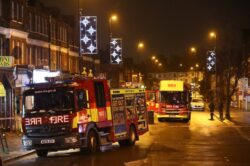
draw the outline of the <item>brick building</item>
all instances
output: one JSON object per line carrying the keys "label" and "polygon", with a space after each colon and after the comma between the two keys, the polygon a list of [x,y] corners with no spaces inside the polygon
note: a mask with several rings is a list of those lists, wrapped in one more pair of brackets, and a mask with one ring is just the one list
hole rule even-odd
{"label": "brick building", "polygon": [[73,16],[68,16],[62,15],[58,9],[54,7],[46,7],[38,1],[18,0],[0,0],[0,82],[4,86],[5,94],[4,96],[0,96],[0,128],[17,129],[16,121],[21,111],[21,107],[22,99],[21,95],[23,90],[25,89],[24,84],[33,79],[29,72],[29,68],[45,68],[51,71],[58,71],[69,74],[79,74],[84,66],[88,69],[92,69],[97,73],[99,72],[100,60],[98,58],[91,57],[84,55],[79,55],[79,37],[78,20]]}

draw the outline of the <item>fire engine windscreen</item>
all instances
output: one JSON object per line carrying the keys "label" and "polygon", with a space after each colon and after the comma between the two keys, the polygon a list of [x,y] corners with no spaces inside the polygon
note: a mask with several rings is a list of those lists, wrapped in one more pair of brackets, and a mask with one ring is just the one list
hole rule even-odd
{"label": "fire engine windscreen", "polygon": [[163,103],[174,105],[176,105],[183,104],[183,105],[188,103],[188,93],[184,92],[172,92],[162,91],[160,94],[160,101]]}
{"label": "fire engine windscreen", "polygon": [[25,97],[24,101],[24,107],[26,111],[26,113],[29,112],[31,112],[30,113],[39,111],[41,113],[47,110],[56,111],[68,111],[73,110],[74,106],[74,95],[73,91],[69,90],[51,89],[47,89],[45,90],[41,90],[31,91],[23,96]]}

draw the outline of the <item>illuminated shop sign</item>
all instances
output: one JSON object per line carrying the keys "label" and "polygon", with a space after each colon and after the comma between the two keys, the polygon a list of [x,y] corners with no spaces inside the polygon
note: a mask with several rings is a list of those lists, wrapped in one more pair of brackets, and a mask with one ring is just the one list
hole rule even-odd
{"label": "illuminated shop sign", "polygon": [[12,58],[12,56],[0,56],[0,67],[12,67],[13,63]]}

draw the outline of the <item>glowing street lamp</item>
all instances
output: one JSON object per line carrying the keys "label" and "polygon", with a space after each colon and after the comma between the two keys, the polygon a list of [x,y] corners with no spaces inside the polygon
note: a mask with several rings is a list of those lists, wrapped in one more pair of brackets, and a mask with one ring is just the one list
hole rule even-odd
{"label": "glowing street lamp", "polygon": [[216,38],[216,33],[212,31],[212,32],[209,33],[209,36],[212,38]]}
{"label": "glowing street lamp", "polygon": [[195,47],[191,47],[190,50],[192,53],[196,53],[196,48]]}
{"label": "glowing street lamp", "polygon": [[114,14],[110,16],[109,19],[109,26],[110,36],[110,40],[112,37],[112,22],[116,22],[118,18],[119,17],[115,14]]}
{"label": "glowing street lamp", "polygon": [[156,59],[156,56],[152,56],[151,59],[154,60]]}
{"label": "glowing street lamp", "polygon": [[137,60],[137,64],[139,64],[140,58],[140,54],[139,56],[141,50],[142,51],[143,50],[145,46],[143,42],[140,41],[137,46],[138,51]]}
{"label": "glowing street lamp", "polygon": [[162,63],[160,63],[157,65],[161,67],[162,65]]}

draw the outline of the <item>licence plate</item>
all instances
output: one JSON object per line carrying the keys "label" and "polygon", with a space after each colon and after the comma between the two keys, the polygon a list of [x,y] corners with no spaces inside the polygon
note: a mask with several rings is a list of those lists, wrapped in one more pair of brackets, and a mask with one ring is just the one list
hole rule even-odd
{"label": "licence plate", "polygon": [[43,139],[45,140],[41,140],[41,144],[51,144],[55,143],[55,139]]}
{"label": "licence plate", "polygon": [[169,115],[169,117],[175,117],[177,115]]}

